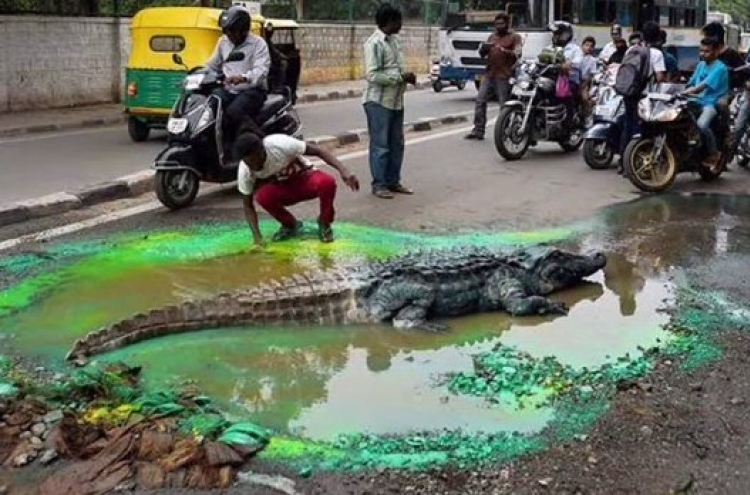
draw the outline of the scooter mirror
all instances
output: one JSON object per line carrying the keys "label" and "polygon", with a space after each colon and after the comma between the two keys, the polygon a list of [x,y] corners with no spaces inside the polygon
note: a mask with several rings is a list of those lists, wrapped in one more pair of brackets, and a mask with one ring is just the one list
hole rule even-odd
{"label": "scooter mirror", "polygon": [[172,60],[175,64],[180,65],[184,65],[181,56],[177,53],[173,53],[172,56]]}

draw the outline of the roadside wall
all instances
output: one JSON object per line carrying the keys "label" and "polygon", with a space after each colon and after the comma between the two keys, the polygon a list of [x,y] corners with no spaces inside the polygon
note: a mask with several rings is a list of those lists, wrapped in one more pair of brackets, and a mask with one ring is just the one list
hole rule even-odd
{"label": "roadside wall", "polygon": [[[120,101],[125,87],[125,70],[130,50],[130,19],[29,16],[0,16],[0,113],[14,111],[72,106]],[[334,24],[305,24],[296,35],[302,58],[301,85],[359,79],[363,71],[362,45],[373,31],[375,26]],[[405,26],[401,33],[409,70],[419,73],[429,72],[429,62],[437,53],[437,28],[417,26]]]}

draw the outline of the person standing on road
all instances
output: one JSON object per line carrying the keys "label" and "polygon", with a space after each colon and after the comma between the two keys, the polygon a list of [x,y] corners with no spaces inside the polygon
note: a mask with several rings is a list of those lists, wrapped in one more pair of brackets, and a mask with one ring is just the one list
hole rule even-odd
{"label": "person standing on road", "polygon": [[282,225],[273,237],[273,241],[283,241],[301,234],[303,225],[288,211],[287,207],[301,202],[320,198],[320,213],[318,219],[318,231],[320,240],[325,243],[334,241],[332,226],[334,218],[334,201],[337,187],[336,180],[330,175],[315,168],[305,157],[310,156],[318,157],[338,171],[344,183],[354,191],[359,189],[358,179],[334,156],[327,150],[283,134],[275,134],[262,138],[246,127],[238,136],[234,147],[235,155],[241,158],[238,170],[237,186],[243,197],[243,209],[253,236],[254,244],[260,248],[264,245],[254,204],[254,200]]}
{"label": "person standing on road", "polygon": [[482,58],[487,57],[487,67],[478,92],[475,105],[474,129],[464,138],[468,139],[483,140],[485,132],[487,107],[489,98],[492,93],[496,94],[501,107],[507,99],[510,93],[510,81],[517,61],[521,55],[523,41],[520,36],[509,29],[510,23],[510,17],[504,13],[500,13],[495,18],[495,31],[481,47],[479,53]]}
{"label": "person standing on road", "polygon": [[392,5],[386,3],[379,6],[375,17],[377,28],[364,44],[365,75],[367,83],[363,99],[363,104],[367,119],[369,138],[369,162],[372,179],[372,194],[380,198],[389,199],[394,197],[393,193],[413,194],[412,190],[401,184],[401,171],[404,155],[404,95],[407,84],[416,84],[416,75],[411,72],[406,72],[402,45],[397,35],[402,27],[402,13]]}

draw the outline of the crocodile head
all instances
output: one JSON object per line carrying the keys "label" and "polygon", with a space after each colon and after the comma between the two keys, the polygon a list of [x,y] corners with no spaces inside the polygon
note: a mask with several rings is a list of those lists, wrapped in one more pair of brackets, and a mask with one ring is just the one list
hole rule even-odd
{"label": "crocodile head", "polygon": [[544,295],[576,285],[589,276],[604,268],[606,264],[606,256],[601,252],[596,252],[585,254],[578,254],[554,248],[544,248],[536,250],[525,250],[524,263],[531,273],[532,283],[536,285],[540,294]]}

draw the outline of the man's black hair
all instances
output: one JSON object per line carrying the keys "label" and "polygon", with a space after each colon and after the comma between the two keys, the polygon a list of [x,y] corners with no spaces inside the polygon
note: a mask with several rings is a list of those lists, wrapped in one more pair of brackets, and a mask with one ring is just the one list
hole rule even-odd
{"label": "man's black hair", "polygon": [[594,37],[592,36],[588,36],[584,38],[582,44],[585,44],[589,42],[593,44],[593,46],[596,46],[596,41]]}
{"label": "man's black hair", "polygon": [[659,42],[661,28],[660,28],[659,24],[653,21],[649,21],[644,23],[642,31],[643,33],[643,38],[646,43],[650,45],[655,44]]}
{"label": "man's black hair", "polygon": [[263,139],[254,132],[241,132],[235,140],[234,149],[234,156],[238,159],[242,159],[251,154],[260,153],[264,151]]}
{"label": "man's black hair", "polygon": [[495,21],[502,20],[506,22],[506,23],[510,23],[510,16],[506,13],[498,13],[495,17],[494,19]]}
{"label": "man's black hair", "polygon": [[629,35],[628,40],[629,42],[637,38],[643,40],[643,36],[642,33],[638,32],[634,32]]}
{"label": "man's black hair", "polygon": [[705,25],[701,30],[702,34],[706,37],[712,37],[718,40],[720,44],[724,44],[725,34],[725,27],[720,23],[715,21]]}
{"label": "man's black hair", "polygon": [[701,41],[701,45],[710,47],[714,49],[719,49],[722,43],[721,42],[718,38],[710,36],[706,36],[708,37],[704,37]]}
{"label": "man's black hair", "polygon": [[402,20],[402,15],[400,10],[389,3],[385,3],[380,5],[376,13],[375,18],[376,23],[379,28],[383,28],[393,21],[398,21]]}
{"label": "man's black hair", "polygon": [[662,29],[660,29],[659,34],[659,38],[660,42],[665,43],[667,42],[667,34],[666,30]]}

